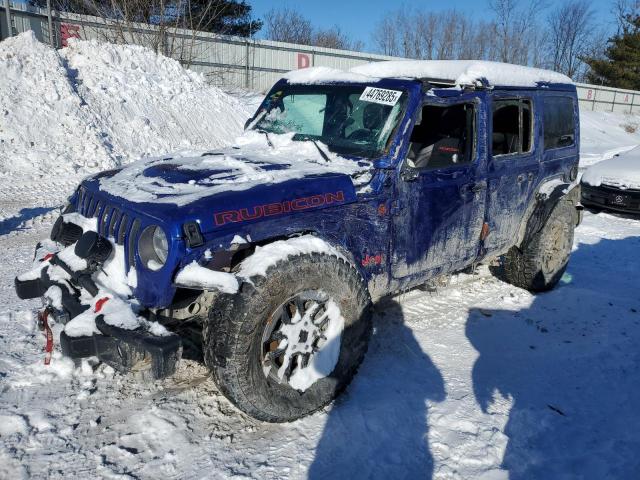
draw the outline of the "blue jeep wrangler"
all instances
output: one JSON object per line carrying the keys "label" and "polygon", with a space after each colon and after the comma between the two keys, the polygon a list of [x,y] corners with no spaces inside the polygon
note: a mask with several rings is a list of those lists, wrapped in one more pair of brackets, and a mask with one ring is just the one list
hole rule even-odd
{"label": "blue jeep wrangler", "polygon": [[121,371],[145,371],[160,379],[172,374],[183,353],[199,351],[222,392],[239,408],[257,419],[274,422],[291,421],[325,406],[350,382],[365,354],[371,331],[372,303],[384,297],[485,262],[500,260],[500,275],[508,282],[531,291],[552,289],[566,268],[579,215],[579,189],[576,185],[579,145],[578,105],[575,86],[565,77],[552,72],[484,62],[384,62],[359,67],[347,72],[316,68],[293,72],[275,84],[233,147],[204,153],[142,160],[121,169],[99,173],[83,181],[53,227],[51,239],[38,244],[34,269],[16,278],[16,291],[21,298],[43,297],[47,306],[39,318],[48,329],[47,318],[65,325],[59,339],[64,353],[73,358],[94,356]]}

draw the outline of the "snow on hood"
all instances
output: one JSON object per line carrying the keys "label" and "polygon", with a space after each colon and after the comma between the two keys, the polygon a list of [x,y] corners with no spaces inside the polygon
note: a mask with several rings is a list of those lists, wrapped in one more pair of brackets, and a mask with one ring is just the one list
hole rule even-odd
{"label": "snow on hood", "polygon": [[269,134],[269,138],[263,133],[248,131],[236,140],[236,146],[216,151],[200,153],[188,152],[169,157],[147,159],[136,162],[109,176],[99,177],[100,189],[114,196],[138,203],[149,202],[173,204],[183,206],[205,197],[228,191],[246,190],[261,184],[273,184],[314,175],[337,173],[357,177],[353,184],[359,185],[369,180],[368,175],[363,175],[371,166],[370,162],[345,159],[329,151],[325,145],[318,144],[329,159],[328,163],[311,141],[293,141],[294,134]]}
{"label": "snow on hood", "polygon": [[354,74],[370,77],[397,78],[433,78],[453,81],[457,85],[474,85],[483,80],[488,81],[490,85],[533,87],[542,82],[573,84],[572,80],[565,75],[552,71],[497,62],[470,60],[400,60],[392,61],[374,62],[354,67],[349,71]]}
{"label": "snow on hood", "polygon": [[625,189],[640,189],[640,147],[637,147],[627,152],[608,160],[602,161],[588,168],[584,173],[582,177],[582,182],[596,187],[603,184]]}

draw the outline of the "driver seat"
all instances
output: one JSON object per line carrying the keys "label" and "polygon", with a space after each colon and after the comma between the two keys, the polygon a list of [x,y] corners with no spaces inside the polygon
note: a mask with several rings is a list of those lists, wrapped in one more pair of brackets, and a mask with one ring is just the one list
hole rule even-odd
{"label": "driver seat", "polygon": [[385,106],[373,103],[366,106],[363,110],[362,119],[364,128],[355,130],[347,136],[348,139],[358,141],[371,141],[378,135],[385,121]]}

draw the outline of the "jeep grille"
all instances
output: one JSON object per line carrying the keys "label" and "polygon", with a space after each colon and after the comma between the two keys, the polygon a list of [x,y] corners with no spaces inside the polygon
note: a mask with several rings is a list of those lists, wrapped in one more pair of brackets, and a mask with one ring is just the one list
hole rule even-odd
{"label": "jeep grille", "polygon": [[101,236],[113,238],[118,245],[124,246],[127,262],[126,266],[127,270],[134,265],[135,257],[135,247],[140,228],[141,223],[139,219],[134,218],[129,214],[122,212],[120,209],[94,197],[94,196],[82,186],[79,190],[76,205],[76,211],[85,217],[90,218],[94,217],[97,218],[98,232]]}

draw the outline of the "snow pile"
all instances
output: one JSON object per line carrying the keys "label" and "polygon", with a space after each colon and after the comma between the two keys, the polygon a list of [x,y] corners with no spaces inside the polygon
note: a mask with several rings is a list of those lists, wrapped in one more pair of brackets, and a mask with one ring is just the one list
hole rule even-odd
{"label": "snow pile", "polygon": [[263,247],[256,247],[255,253],[243,261],[237,276],[247,279],[257,275],[264,276],[269,268],[279,262],[286,260],[290,257],[300,255],[314,253],[321,253],[338,257],[339,258],[344,258],[342,254],[332,246],[323,240],[312,235],[305,235],[284,240],[281,240],[268,244]]}
{"label": "snow pile", "polygon": [[[261,184],[279,183],[309,175],[338,173],[356,176],[367,171],[371,163],[365,161],[357,162],[343,158],[329,151],[327,147],[319,143],[317,147],[311,141],[303,142],[293,140],[294,133],[267,136],[256,131],[248,131],[237,139],[235,147],[204,153],[185,152],[170,158],[163,157],[139,161],[125,168],[114,175],[100,178],[100,189],[110,194],[135,202],[152,202],[185,205],[204,197],[227,191],[246,190]],[[355,183],[368,181],[368,175],[360,175]],[[323,149],[330,162],[324,159],[317,148]],[[165,179],[169,174],[170,180]]]}
{"label": "snow pile", "polygon": [[640,145],[640,131],[631,132],[626,130],[625,126],[639,122],[640,117],[636,115],[624,114],[607,112],[591,111],[581,108],[580,113],[580,167],[587,167],[603,160],[611,158],[620,153],[630,150],[636,146]]}
{"label": "snow pile", "polygon": [[62,61],[55,50],[37,41],[32,31],[0,42],[0,172],[49,174],[53,172],[62,175],[79,171],[101,170],[115,166],[114,160],[107,151],[93,120],[94,116],[74,90]]}
{"label": "snow pile", "polygon": [[625,189],[640,189],[640,147],[634,149],[621,155],[594,165],[587,169],[582,176],[582,181],[588,184],[596,187],[602,184],[608,185]]}
{"label": "snow pile", "polygon": [[236,293],[239,287],[237,279],[233,274],[212,270],[199,265],[196,261],[191,262],[179,271],[175,279],[175,283],[180,286],[201,288],[208,290],[214,290],[230,294]]}
{"label": "snow pile", "polygon": [[143,156],[161,153],[180,148],[209,148],[227,145],[242,129],[243,123],[249,115],[239,102],[217,88],[208,86],[202,75],[185,70],[175,61],[138,46],[102,44],[92,41],[74,41],[69,47],[58,52],[38,42],[31,31],[0,42],[0,171],[23,176],[83,174],[111,168]]}
{"label": "snow pile", "polygon": [[95,41],[74,41],[60,53],[66,60],[70,69],[77,72],[78,93],[97,115],[102,133],[108,137],[116,154],[127,159],[140,156],[157,155],[180,148],[213,148],[227,145],[240,131],[249,114],[236,99],[227,95],[217,88],[208,86],[201,74],[183,68],[177,61],[158,55],[146,48],[132,45],[101,44]]}

